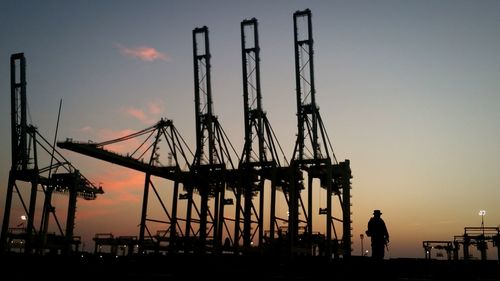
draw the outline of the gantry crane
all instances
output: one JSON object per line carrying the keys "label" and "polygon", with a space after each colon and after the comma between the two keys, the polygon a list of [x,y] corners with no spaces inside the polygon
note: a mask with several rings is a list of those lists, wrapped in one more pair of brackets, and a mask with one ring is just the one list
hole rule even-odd
{"label": "gantry crane", "polygon": [[[68,253],[78,248],[80,241],[74,234],[76,207],[78,197],[88,200],[94,200],[98,194],[103,194],[102,188],[94,185],[87,179],[42,136],[34,125],[28,124],[27,118],[26,69],[26,60],[23,53],[12,54],[10,61],[11,71],[11,138],[12,164],[9,175],[3,222],[0,240],[0,248],[1,252],[8,251],[14,243],[28,254],[36,252],[42,254],[47,250],[58,250]],[[67,194],[69,196],[65,230],[61,225],[55,213],[55,208],[52,204],[52,192]],[[10,219],[14,193],[17,194],[25,214],[26,226],[21,228],[10,227]],[[41,190],[45,196],[38,231],[35,226],[35,220],[37,193]],[[28,207],[26,204],[18,182],[28,182],[31,186]],[[59,231],[59,235],[48,233],[51,213],[56,223]]]}
{"label": "gantry crane", "polygon": [[[262,97],[260,79],[260,51],[257,18],[241,21],[241,36],[243,83],[244,112],[245,132],[244,145],[238,168],[241,176],[241,184],[236,191],[235,246],[239,247],[240,235],[243,239],[243,245],[247,248],[251,246],[254,237],[257,233],[257,246],[262,247],[264,240],[264,228],[263,223],[266,212],[264,204],[264,187],[267,180],[271,185],[271,197],[269,209],[270,221],[270,239],[273,240],[275,235],[276,219],[276,190],[278,186],[282,186],[285,179],[287,162],[286,158],[262,106]],[[258,204],[254,204],[254,198],[258,198]],[[286,162],[282,165],[280,158]],[[243,205],[240,199],[243,195]],[[239,226],[243,221],[243,227]]]}
{"label": "gantry crane", "polygon": [[[342,244],[344,257],[350,256],[351,250],[350,187],[351,172],[348,160],[338,163],[317,106],[314,76],[314,59],[311,11],[308,9],[295,12],[293,16],[294,24],[294,40],[297,114],[297,138],[290,166],[292,170],[293,183],[290,193],[289,210],[290,214],[289,229],[289,237],[292,250],[299,245],[299,235],[305,235],[305,241],[311,241],[313,227],[312,223],[313,209],[313,178],[320,179],[320,186],[326,190],[326,208],[319,207],[319,213],[326,216],[326,239],[327,243],[326,252],[328,256],[336,246],[338,239],[335,225],[336,221],[342,222]],[[332,199],[333,195],[337,196],[343,217],[333,217]],[[307,176],[307,210],[301,196],[301,192],[304,188],[303,178],[304,172]],[[301,234],[300,229],[305,229]],[[332,240],[332,234],[336,236]]]}
{"label": "gantry crane", "polygon": [[[190,216],[193,199],[192,195],[194,190],[200,193],[199,229],[195,239],[198,244],[197,249],[201,252],[205,252],[207,246],[212,246],[214,251],[220,251],[223,235],[232,240],[230,231],[224,216],[224,205],[234,204],[234,198],[226,197],[226,189],[234,190],[236,180],[235,167],[230,155],[235,153],[234,149],[213,111],[211,80],[211,66],[210,61],[211,57],[209,43],[208,28],[204,26],[199,28],[195,28],[192,33],[193,37],[194,92],[195,98],[196,150],[191,168],[191,177],[194,182],[193,189],[188,191],[188,216]],[[191,234],[188,223],[186,229],[186,235],[188,239]],[[208,209],[211,202],[214,214]]]}

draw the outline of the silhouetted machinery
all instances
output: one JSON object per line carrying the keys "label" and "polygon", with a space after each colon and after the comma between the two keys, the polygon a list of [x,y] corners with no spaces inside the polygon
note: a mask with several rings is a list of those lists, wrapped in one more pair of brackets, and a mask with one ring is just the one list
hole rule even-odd
{"label": "silhouetted machinery", "polygon": [[[239,158],[213,110],[211,78],[211,57],[209,43],[208,28],[205,26],[193,29],[193,51],[196,145],[194,152],[190,150],[170,120],[162,120],[153,126],[122,138],[98,143],[68,140],[58,143],[59,147],[146,173],[139,236],[137,242],[139,253],[158,251],[192,253],[244,253],[256,251],[263,253],[277,253],[287,255],[342,255],[348,258],[351,254],[351,172],[349,159],[339,163],[336,158],[317,105],[315,94],[312,27],[310,9],[293,13],[294,31],[297,119],[298,134],[290,163],[286,158],[262,107],[262,95],[260,83],[260,51],[257,20],[253,18],[241,22],[241,36],[245,134],[243,150]],[[131,147],[127,154],[112,152],[112,145],[141,138],[139,147]],[[149,194],[152,189],[162,212],[157,218],[151,216]],[[313,216],[324,216],[324,231],[313,231]],[[313,192],[326,192],[325,202],[313,201]],[[160,188],[156,179],[167,179],[171,188]],[[170,205],[165,202],[165,196],[159,193],[169,191]],[[116,242],[96,238],[99,243]],[[160,155],[168,157],[168,166]],[[268,231],[264,224],[268,220]]]}
{"label": "silhouetted machinery", "polygon": [[423,241],[423,245],[425,252],[425,259],[431,259],[433,249],[440,251],[445,250],[449,261],[453,258],[455,260],[460,260],[460,248],[463,252],[462,259],[467,260],[471,259],[470,246],[475,246],[480,253],[482,261],[487,260],[487,255],[488,243],[490,242],[492,246],[497,248],[497,258],[500,262],[500,227],[489,227],[482,226],[478,227],[464,227],[464,235],[455,235],[453,241]]}
{"label": "silhouetted machinery", "polygon": [[[34,125],[28,124],[27,119],[26,72],[26,61],[23,53],[11,55],[11,138],[12,164],[9,175],[4,215],[0,239],[0,248],[1,252],[12,250],[16,248],[27,253],[43,253],[47,251],[55,251],[67,253],[78,249],[80,242],[80,237],[74,235],[74,231],[76,207],[78,197],[88,200],[94,200],[98,194],[103,194],[102,188],[95,186],[88,180],[43,137]],[[52,204],[52,196],[54,192],[68,195],[68,204],[64,230],[56,216],[55,208]],[[16,194],[22,207],[22,223],[12,228],[10,221],[14,194]],[[40,190],[44,193],[44,199],[39,228],[34,225],[35,219],[37,195]],[[58,233],[49,233],[49,222],[51,215],[56,222]],[[30,188],[28,205],[26,203],[23,183],[27,183]]]}
{"label": "silhouetted machinery", "polygon": [[454,236],[455,253],[455,257],[457,260],[459,255],[458,253],[461,244],[463,251],[463,259],[470,259],[469,247],[474,244],[479,251],[481,255],[481,260],[486,260],[487,256],[488,242],[491,242],[493,247],[497,247],[497,258],[500,262],[500,227],[486,227],[482,226],[480,227],[464,227],[464,234],[459,236]]}

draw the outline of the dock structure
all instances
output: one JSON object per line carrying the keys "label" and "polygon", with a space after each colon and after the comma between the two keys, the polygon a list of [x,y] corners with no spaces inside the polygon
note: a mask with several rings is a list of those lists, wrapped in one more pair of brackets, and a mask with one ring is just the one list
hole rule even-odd
{"label": "dock structure", "polygon": [[[192,29],[195,115],[195,146],[192,150],[170,119],[162,119],[153,125],[126,136],[111,140],[82,142],[68,139],[56,143],[58,147],[144,173],[143,197],[139,221],[139,233],[124,237],[101,233],[94,237],[96,254],[104,247],[109,247],[114,255],[127,247],[127,255],[157,253],[174,254],[247,254],[295,256],[351,257],[351,169],[349,160],[338,161],[319,110],[315,87],[312,12],[308,9],[293,13],[296,115],[297,130],[293,153],[287,158],[262,105],[264,91],[261,87],[260,50],[258,23],[257,18],[245,19],[240,23],[244,130],[244,143],[242,152],[236,152],[213,108],[213,92],[211,78],[212,55],[210,51],[209,30],[206,25]],[[26,89],[24,56],[17,54],[12,58],[12,165],[9,181],[1,243],[4,250],[14,240],[24,239],[26,253],[41,251],[49,242],[47,233],[49,217],[55,211],[50,202],[53,191],[69,194],[67,222],[65,230],[57,223],[65,242],[67,253],[79,243],[73,234],[77,196],[91,201],[103,192],[101,187],[96,187],[56,151],[55,145],[42,148],[51,154],[51,164],[42,168],[37,163],[40,138],[36,128],[26,123]],[[14,192],[19,194],[16,180],[31,183],[31,195],[28,206],[21,200],[27,215],[27,226],[20,232],[9,227],[9,212]],[[36,194],[40,187],[45,195],[41,227],[36,231],[34,224]],[[121,153],[112,150],[117,143],[129,150]],[[327,194],[319,200],[313,200],[313,194]],[[20,79],[16,74],[16,63],[20,65]],[[152,206],[160,210],[151,213]]]}

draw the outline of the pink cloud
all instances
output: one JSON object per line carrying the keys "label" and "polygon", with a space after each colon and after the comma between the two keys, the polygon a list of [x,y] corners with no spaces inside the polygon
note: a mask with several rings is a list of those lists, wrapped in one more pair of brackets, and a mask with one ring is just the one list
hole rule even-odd
{"label": "pink cloud", "polygon": [[[89,206],[83,211],[79,211],[76,217],[80,220],[82,219],[85,220],[107,216],[114,213],[110,210],[101,208],[104,206],[107,207],[111,206],[113,201],[111,199],[105,198],[105,195],[99,195],[97,199],[88,201],[86,200],[80,200],[78,203],[81,208]],[[104,200],[107,202],[103,204]]]}
{"label": "pink cloud", "polygon": [[146,115],[142,109],[139,109],[131,107],[129,108],[127,108],[126,111],[128,114],[134,117],[139,120],[144,122],[147,118]]}
{"label": "pink cloud", "polygon": [[150,125],[154,123],[160,119],[155,116],[155,115],[159,115],[163,110],[161,104],[157,102],[153,103],[154,102],[149,102],[145,111],[143,108],[130,107],[122,109],[123,112],[147,125]]}
{"label": "pink cloud", "polygon": [[[105,146],[105,149],[116,152],[122,154],[126,154],[132,152],[132,150],[136,148],[140,145],[141,141],[135,138],[129,140],[115,143]],[[123,137],[132,134],[137,131],[129,129],[121,130],[117,131],[109,129],[102,129],[98,131],[98,142],[106,141],[115,139]]]}
{"label": "pink cloud", "polygon": [[149,61],[162,60],[167,62],[171,61],[171,58],[165,53],[160,52],[154,48],[153,47],[143,46],[132,48],[127,47],[120,44],[116,44],[117,48],[119,49],[121,54],[125,56],[132,57],[140,59],[144,61]]}
{"label": "pink cloud", "polygon": [[98,133],[98,137],[103,140],[109,140],[123,137],[131,134],[137,132],[134,130],[130,129],[126,129],[117,131],[109,129],[100,129]]}
{"label": "pink cloud", "polygon": [[144,173],[128,169],[129,168],[114,166],[107,166],[106,169],[102,169],[98,174],[93,176],[102,186],[105,192],[105,193],[99,196],[103,205],[113,205],[122,202],[140,202],[140,198],[143,190],[145,174]]}
{"label": "pink cloud", "polygon": [[163,111],[161,106],[157,103],[150,103],[148,104],[149,110],[149,112],[152,114],[159,114]]}
{"label": "pink cloud", "polygon": [[78,201],[81,207],[78,213],[78,219],[93,219],[105,216],[118,215],[117,210],[128,208],[139,208],[141,203],[145,176],[143,173],[135,171],[122,167],[103,165],[99,173],[92,176],[103,188],[105,193],[98,195],[97,199],[92,201],[82,200]]}

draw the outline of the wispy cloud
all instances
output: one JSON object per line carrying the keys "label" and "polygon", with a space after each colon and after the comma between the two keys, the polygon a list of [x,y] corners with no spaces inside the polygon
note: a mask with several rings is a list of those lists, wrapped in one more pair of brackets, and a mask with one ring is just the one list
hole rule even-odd
{"label": "wispy cloud", "polygon": [[140,172],[130,170],[122,167],[112,166],[106,166],[106,169],[102,169],[99,173],[93,176],[103,188],[105,192],[101,197],[105,197],[114,201],[114,202],[103,200],[102,204],[106,204],[113,205],[122,202],[140,202],[140,196],[142,192],[144,184],[144,174]]}
{"label": "wispy cloud", "polygon": [[[100,129],[97,133],[99,140],[111,140],[123,137],[132,134],[137,131],[129,129],[120,130],[104,129]],[[131,147],[136,147],[140,144],[140,140],[134,138],[127,141],[114,143],[106,146],[108,150],[119,153],[124,154],[130,153]]]}
{"label": "wispy cloud", "polygon": [[146,113],[141,109],[130,107],[125,109],[126,113],[131,116],[143,122],[149,123],[150,120],[146,117]]}
{"label": "wispy cloud", "polygon": [[129,57],[137,58],[144,61],[151,61],[162,60],[168,62],[172,60],[169,55],[161,52],[152,47],[147,46],[131,47],[127,47],[120,44],[116,44],[116,46],[119,50],[122,55]]}
{"label": "wispy cloud", "polygon": [[121,109],[125,114],[134,118],[138,120],[147,125],[150,125],[154,123],[159,120],[159,115],[164,111],[162,102],[150,102],[146,105],[141,108],[131,106]]}
{"label": "wispy cloud", "polygon": [[92,128],[89,126],[85,126],[83,127],[78,129],[77,131],[82,132],[88,132],[92,131]]}
{"label": "wispy cloud", "polygon": [[[78,213],[78,219],[93,219],[105,216],[117,215],[116,210],[124,209],[128,208],[129,210],[132,206],[140,206],[142,192],[144,184],[144,174],[136,171],[132,171],[122,167],[102,165],[103,168],[96,174],[92,175],[92,178],[102,186],[105,193],[98,196],[97,200],[91,201],[82,200],[80,203],[82,208]],[[92,208],[84,208],[88,206],[92,205]]]}
{"label": "wispy cloud", "polygon": [[158,103],[154,103],[152,102],[148,104],[149,112],[152,114],[159,114],[163,111],[162,106]]}

